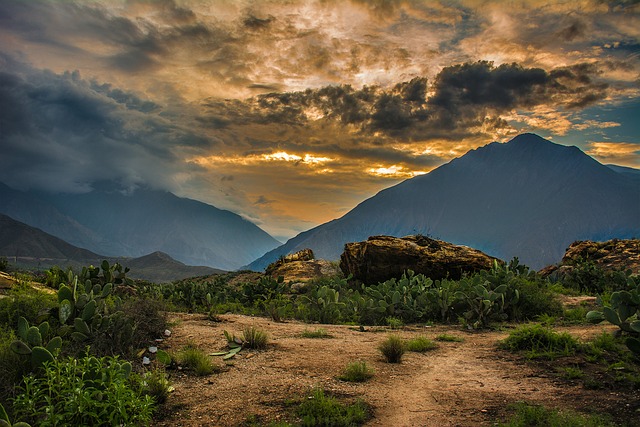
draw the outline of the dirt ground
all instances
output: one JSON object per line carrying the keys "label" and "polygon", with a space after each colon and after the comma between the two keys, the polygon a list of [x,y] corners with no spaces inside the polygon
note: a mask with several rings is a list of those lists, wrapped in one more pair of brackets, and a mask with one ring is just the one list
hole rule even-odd
{"label": "dirt ground", "polygon": [[[265,423],[285,419],[292,409],[285,402],[306,396],[315,387],[322,387],[327,392],[347,401],[361,399],[373,407],[373,417],[366,426],[488,426],[505,418],[507,405],[520,400],[556,408],[569,408],[580,411],[597,410],[604,412],[630,411],[624,418],[640,421],[635,405],[630,405],[628,401],[639,398],[637,392],[630,396],[605,390],[588,390],[580,385],[561,380],[522,358],[496,349],[497,342],[507,336],[508,331],[466,332],[458,326],[407,326],[400,330],[391,331],[387,328],[368,328],[363,332],[357,327],[341,325],[311,325],[293,321],[278,324],[269,319],[228,314],[221,316],[221,322],[210,321],[200,314],[172,314],[172,336],[161,346],[170,351],[177,351],[188,343],[193,343],[210,353],[226,349],[223,329],[241,336],[244,326],[256,326],[268,332],[270,339],[269,347],[264,351],[245,350],[226,363],[219,357],[213,359],[224,368],[222,372],[205,377],[197,377],[170,370],[175,389],[155,426],[240,426],[250,415]],[[390,332],[408,338],[423,335],[432,339],[443,333],[460,336],[463,342],[438,342],[438,349],[425,353],[407,353],[400,364],[385,364],[377,348]],[[364,360],[376,371],[374,377],[366,383],[348,383],[337,379],[349,362]],[[603,330],[613,331],[615,326],[582,326],[562,328],[581,340],[598,334]],[[303,331],[320,328],[325,329],[333,338],[317,339],[300,337]]]}

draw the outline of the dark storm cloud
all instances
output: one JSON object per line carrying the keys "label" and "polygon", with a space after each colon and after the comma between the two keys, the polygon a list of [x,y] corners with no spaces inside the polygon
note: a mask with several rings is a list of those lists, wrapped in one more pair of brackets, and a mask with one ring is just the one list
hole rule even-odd
{"label": "dark storm cloud", "polygon": [[547,71],[541,68],[526,68],[516,64],[504,64],[496,67],[491,62],[481,61],[445,67],[435,78],[430,87],[426,78],[415,78],[386,89],[376,86],[354,89],[351,85],[330,86],[298,92],[272,93],[257,96],[246,101],[211,101],[205,105],[210,112],[203,116],[227,126],[251,123],[262,125],[277,125],[315,128],[324,125],[345,126],[355,130],[371,144],[376,144],[373,132],[379,132],[397,139],[408,139],[457,138],[466,134],[471,127],[484,126],[489,129],[505,128],[509,125],[498,116],[516,109],[529,109],[542,105],[563,109],[582,108],[605,98],[607,94],[607,85],[598,81],[599,69],[595,64],[579,64]]}
{"label": "dark storm cloud", "polygon": [[179,171],[177,158],[173,151],[176,146],[197,146],[203,139],[167,121],[157,114],[162,108],[153,102],[143,100],[135,95],[109,86],[83,80],[77,72],[58,74],[48,71],[36,70],[2,55],[3,70],[0,74],[0,146],[3,154],[0,158],[0,181],[21,188],[41,188],[57,191],[86,191],[92,183],[102,180],[113,180],[127,186],[141,184],[159,185],[170,188],[171,174]]}

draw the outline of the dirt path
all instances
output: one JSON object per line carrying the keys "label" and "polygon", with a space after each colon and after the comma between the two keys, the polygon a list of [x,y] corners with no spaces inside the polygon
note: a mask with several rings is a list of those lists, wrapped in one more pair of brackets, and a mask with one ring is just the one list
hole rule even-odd
{"label": "dirt path", "polygon": [[[353,327],[340,325],[308,325],[297,322],[275,323],[267,319],[225,314],[219,323],[208,321],[201,315],[176,314],[172,337],[165,343],[174,352],[191,341],[210,353],[220,350],[226,346],[223,329],[241,336],[243,327],[254,325],[267,331],[272,339],[266,351],[243,351],[226,366],[224,372],[201,378],[174,373],[172,379],[176,390],[171,396],[163,418],[155,426],[238,426],[251,415],[264,422],[281,419],[292,410],[287,407],[287,400],[304,396],[315,387],[321,387],[335,395],[349,399],[361,399],[373,406],[374,416],[367,426],[470,426],[489,425],[504,415],[507,404],[523,400],[560,408],[589,408],[591,401],[602,407],[603,392],[555,382],[552,376],[536,373],[536,369],[517,357],[496,350],[496,342],[506,336],[506,332],[465,333],[458,326],[408,327],[399,331],[390,331],[384,328],[370,328],[364,333]],[[388,364],[383,361],[376,347],[392,332],[406,338],[424,335],[432,339],[443,332],[464,338],[464,342],[440,342],[438,349],[424,354],[407,353],[401,364]],[[362,359],[375,370],[375,376],[366,383],[348,383],[337,379],[348,362]],[[585,337],[597,334],[603,329],[612,330],[610,326],[581,326],[567,329],[576,337]],[[333,336],[327,339],[301,338],[301,332],[319,328],[324,329]],[[605,400],[622,398],[608,395]]]}

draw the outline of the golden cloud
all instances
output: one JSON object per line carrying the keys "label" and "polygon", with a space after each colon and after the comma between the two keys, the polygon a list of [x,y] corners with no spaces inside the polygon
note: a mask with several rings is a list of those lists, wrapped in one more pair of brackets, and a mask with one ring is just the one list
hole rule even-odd
{"label": "golden cloud", "polygon": [[638,168],[640,165],[640,144],[623,142],[590,142],[586,153],[604,163],[613,163],[618,165]]}

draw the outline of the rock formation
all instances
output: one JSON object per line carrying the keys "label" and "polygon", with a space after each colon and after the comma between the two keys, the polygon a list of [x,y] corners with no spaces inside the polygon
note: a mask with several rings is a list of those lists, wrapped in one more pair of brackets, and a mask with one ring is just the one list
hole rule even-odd
{"label": "rock formation", "polygon": [[265,274],[274,278],[284,277],[285,282],[304,282],[314,278],[331,275],[334,275],[338,273],[334,265],[327,261],[323,260],[316,260],[311,249],[304,249],[296,253],[287,255],[269,265],[266,269]]}
{"label": "rock formation", "polygon": [[446,278],[459,279],[463,273],[476,271],[491,268],[495,259],[475,249],[417,235],[400,238],[388,236],[372,236],[363,242],[347,243],[341,256],[340,267],[345,276],[351,274],[354,279],[369,284],[373,284],[387,280],[394,277],[400,277],[404,271],[409,269],[427,276],[435,280]]}
{"label": "rock formation", "polygon": [[583,261],[590,261],[594,263],[603,270],[608,271],[621,270],[625,271],[631,269],[633,274],[640,274],[640,239],[614,239],[603,242],[585,241],[577,241],[571,244],[567,249],[559,265],[554,265],[546,267],[539,272],[543,276],[548,276],[552,274],[557,277],[561,277],[571,272],[576,264]]}

